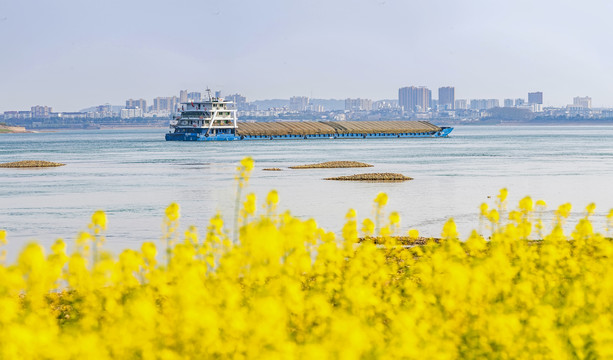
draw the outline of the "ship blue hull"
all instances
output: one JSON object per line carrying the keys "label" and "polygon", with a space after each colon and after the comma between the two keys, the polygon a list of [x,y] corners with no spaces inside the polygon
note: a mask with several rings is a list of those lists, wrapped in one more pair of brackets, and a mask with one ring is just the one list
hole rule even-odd
{"label": "ship blue hull", "polygon": [[448,127],[443,127],[440,131],[436,131],[421,133],[376,133],[368,134],[364,133],[334,134],[320,134],[300,135],[284,134],[286,135],[258,136],[253,135],[245,136],[237,136],[233,134],[226,134],[206,135],[202,133],[167,133],[165,136],[166,141],[227,141],[250,140],[290,140],[313,139],[361,139],[384,138],[422,138],[447,137],[454,128]]}

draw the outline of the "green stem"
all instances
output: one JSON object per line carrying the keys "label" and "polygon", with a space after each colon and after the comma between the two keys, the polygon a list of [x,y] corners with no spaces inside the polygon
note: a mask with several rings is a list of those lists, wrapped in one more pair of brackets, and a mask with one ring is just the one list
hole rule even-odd
{"label": "green stem", "polygon": [[239,177],[237,188],[235,204],[234,221],[233,243],[236,244],[238,243],[238,236],[239,226],[238,224],[239,212],[241,196],[241,191],[242,187],[241,184],[241,180]]}

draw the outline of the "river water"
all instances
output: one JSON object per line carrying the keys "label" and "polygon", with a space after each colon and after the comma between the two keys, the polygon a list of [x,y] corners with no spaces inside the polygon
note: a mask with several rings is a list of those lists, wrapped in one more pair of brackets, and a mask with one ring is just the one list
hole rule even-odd
{"label": "river water", "polygon": [[[339,233],[347,210],[354,207],[361,219],[373,216],[373,200],[379,192],[386,192],[390,198],[386,211],[399,211],[402,219],[402,232],[415,227],[423,236],[439,236],[444,223],[450,216],[455,219],[462,238],[478,225],[479,206],[483,201],[492,204],[500,188],[509,188],[509,208],[515,208],[519,199],[526,195],[545,200],[550,211],[566,201],[574,204],[570,225],[584,214],[584,207],[591,202],[596,202],[595,229],[603,232],[605,216],[613,206],[613,127],[457,127],[448,138],[425,139],[309,140],[214,142],[165,142],[165,129],[96,130],[22,134],[0,134],[0,163],[31,159],[66,163],[64,167],[37,169],[0,169],[0,229],[7,229],[10,252],[15,252],[33,238],[48,247],[57,237],[72,242],[79,232],[86,229],[94,210],[102,209],[108,214],[107,248],[116,253],[125,248],[138,248],[141,242],[160,240],[164,208],[173,201],[181,204],[181,228],[194,224],[202,230],[214,214],[221,213],[231,230],[236,188],[235,176],[237,163],[245,156],[253,156],[256,164],[246,191],[256,193],[261,204],[269,190],[276,189],[280,196],[279,208],[304,219],[314,218],[321,227]],[[411,176],[414,180],[401,183],[372,183],[325,181],[325,177],[356,174],[364,172],[393,172]],[[373,164],[374,168],[290,170],[288,166],[335,160],[355,160]],[[270,167],[283,168],[277,172],[261,170]]]}

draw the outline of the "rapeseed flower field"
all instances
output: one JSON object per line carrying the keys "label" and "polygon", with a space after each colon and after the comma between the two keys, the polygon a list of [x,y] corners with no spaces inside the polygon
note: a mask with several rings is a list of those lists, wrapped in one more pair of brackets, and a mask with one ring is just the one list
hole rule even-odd
{"label": "rapeseed flower field", "polygon": [[[544,224],[545,203],[525,197],[515,210],[507,211],[507,191],[503,188],[494,205],[481,205],[481,219],[468,239],[459,239],[453,219],[445,224],[440,239],[421,246],[400,246],[393,235],[401,233],[399,213],[385,214],[386,194],[379,194],[374,200],[375,218],[358,221],[355,211],[350,210],[340,236],[318,227],[314,220],[302,220],[277,210],[278,194],[273,191],[259,204],[254,194],[238,195],[235,222],[228,226],[219,215],[211,219],[207,229],[191,228],[179,234],[180,206],[172,203],[165,211],[165,233],[159,243],[144,242],[139,250],[124,250],[117,258],[104,251],[107,215],[96,210],[88,231],[79,235],[74,251],[68,254],[66,242],[58,239],[48,254],[38,243],[27,244],[14,264],[7,264],[4,255],[0,267],[0,359],[199,359],[203,358],[262,359],[455,359],[462,358],[539,359],[612,358],[613,354],[613,244],[609,236],[613,213],[608,213],[609,224],[603,235],[595,232],[589,219],[596,207],[590,204],[572,232],[566,234],[562,228],[572,209],[569,203],[558,207],[552,224]],[[237,194],[242,194],[254,162],[247,158],[239,165]],[[384,245],[358,241],[360,236],[378,236]],[[0,230],[0,245],[6,243],[6,232]],[[416,238],[419,234],[412,228],[408,236]]]}

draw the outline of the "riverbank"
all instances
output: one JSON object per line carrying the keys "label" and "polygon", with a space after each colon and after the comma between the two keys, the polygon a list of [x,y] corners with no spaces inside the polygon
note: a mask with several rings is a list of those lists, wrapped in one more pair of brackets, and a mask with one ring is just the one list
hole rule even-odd
{"label": "riverbank", "polygon": [[49,127],[37,128],[34,130],[19,126],[4,126],[0,125],[0,133],[45,133],[63,131],[70,131],[93,130],[119,130],[142,129],[167,129],[169,126],[153,125],[132,125],[120,126],[116,125],[110,126],[88,127],[87,128],[75,127]]}
{"label": "riverbank", "polygon": [[26,133],[28,132],[25,127],[17,126],[0,125],[0,133]]}

